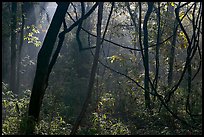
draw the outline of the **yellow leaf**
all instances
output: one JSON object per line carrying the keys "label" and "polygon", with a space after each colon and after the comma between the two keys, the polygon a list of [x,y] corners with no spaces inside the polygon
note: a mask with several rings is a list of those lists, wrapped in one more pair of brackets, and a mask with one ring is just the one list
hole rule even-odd
{"label": "yellow leaf", "polygon": [[185,12],[181,12],[179,15],[179,18],[182,19],[185,14],[183,13]]}
{"label": "yellow leaf", "polygon": [[179,33],[180,36],[184,36],[184,33],[182,32]]}
{"label": "yellow leaf", "polygon": [[112,55],[114,56],[109,57],[111,63],[113,63],[118,57],[116,55]]}
{"label": "yellow leaf", "polygon": [[187,44],[185,43],[183,44],[184,48],[187,48]]}
{"label": "yellow leaf", "polygon": [[174,2],[170,2],[171,6],[175,7],[173,6],[175,6]]}

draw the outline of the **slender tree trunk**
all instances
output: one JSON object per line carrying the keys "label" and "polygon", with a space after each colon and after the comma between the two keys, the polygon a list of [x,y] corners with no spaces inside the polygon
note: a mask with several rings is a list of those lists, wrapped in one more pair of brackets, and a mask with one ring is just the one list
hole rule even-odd
{"label": "slender tree trunk", "polygon": [[[135,49],[136,47],[138,39],[137,41],[138,24],[136,24],[136,16],[134,15],[133,14],[130,8],[129,2],[124,3],[126,4],[128,11],[131,17],[132,22],[133,21],[135,31],[134,34],[135,32],[134,36],[134,40],[133,45]],[[137,53],[136,51],[133,51],[134,56],[136,57]]]}
{"label": "slender tree trunk", "polygon": [[101,26],[103,10],[103,2],[99,2],[98,12],[98,16],[97,31],[97,36],[96,47],[94,59],[93,63],[90,77],[89,82],[87,96],[82,108],[82,109],[71,132],[71,135],[77,134],[76,133],[80,124],[88,106],[88,104],[90,100],[94,84],[95,76],[97,68],[99,56],[100,49],[101,43]]}
{"label": "slender tree trunk", "polygon": [[17,15],[16,17],[17,9],[17,2],[12,2],[12,12],[11,27],[11,67],[10,82],[10,87],[13,92],[16,93],[16,31],[15,33],[17,22]]}
{"label": "slender tree trunk", "polygon": [[[187,67],[187,84],[188,82],[187,90],[188,92],[186,100],[186,112],[187,110],[190,115],[191,113],[191,107],[190,98],[192,91],[192,74],[191,61],[189,56],[186,58],[188,58],[187,61],[188,66]],[[194,44],[191,46],[190,44],[189,46],[191,49],[193,45],[194,48],[196,41],[196,26],[199,24],[197,24],[198,22],[197,21],[199,20],[195,21],[196,20],[195,16],[196,2],[193,10],[193,17],[192,21],[193,29],[193,35],[191,39],[191,44]],[[187,50],[187,55],[191,54],[190,53],[190,50]],[[199,17],[198,15],[197,20]]]}
{"label": "slender tree trunk", "polygon": [[17,85],[16,83],[17,88],[16,86],[17,93],[19,93],[20,81],[20,66],[21,58],[21,54],[23,43],[24,29],[25,22],[24,15],[24,4],[23,2],[21,6],[22,12],[22,23],[21,30],[20,39],[20,43],[18,51],[18,57],[17,72]]}
{"label": "slender tree trunk", "polygon": [[[177,26],[177,23],[175,23],[174,26],[175,28],[172,30],[174,31],[172,43],[171,45],[172,45],[169,55],[169,66],[168,81],[168,86],[171,87],[173,79],[173,67],[174,63],[175,51],[176,42],[177,34],[177,28],[179,28],[175,26]],[[177,22],[176,20],[175,22]]]}
{"label": "slender tree trunk", "polygon": [[158,27],[157,34],[157,38],[156,53],[156,57],[155,55],[156,63],[156,67],[155,82],[155,89],[157,89],[158,79],[159,73],[159,69],[160,63],[159,65],[160,61],[159,63],[159,57],[160,53],[159,52],[160,48],[160,44],[158,43],[160,43],[161,35],[161,29],[160,25],[161,27],[160,23],[161,19],[160,21],[160,2],[158,2],[158,11],[157,15],[158,23],[157,21]]}
{"label": "slender tree trunk", "polygon": [[[168,87],[171,87],[173,79],[173,66],[174,64],[175,50],[177,35],[178,24],[177,26],[178,23],[176,19],[174,22],[173,33],[173,37],[171,45],[171,47],[169,55],[169,65],[168,80]],[[174,11],[174,9],[171,5],[169,6],[170,16],[172,20],[174,17],[174,13],[173,15]]]}
{"label": "slender tree trunk", "polygon": [[145,93],[145,104],[146,108],[150,110],[151,106],[150,108],[150,101],[149,86],[149,62],[148,47],[149,47],[148,42],[148,28],[147,23],[148,21],[153,8],[153,2],[148,2],[148,9],[144,19],[143,29],[144,33],[144,41],[143,39],[144,47],[144,59],[145,75],[144,83]]}
{"label": "slender tree trunk", "polygon": [[46,89],[48,69],[52,53],[56,39],[62,23],[63,21],[68,8],[69,3],[65,2],[61,2],[63,3],[59,3],[47,33],[42,46],[38,54],[37,65],[36,72],[34,80],[30,102],[29,106],[29,110],[28,114],[29,116],[28,125],[27,129],[26,134],[33,134],[35,126],[35,121],[36,123],[39,119],[40,108],[41,108],[43,97]]}

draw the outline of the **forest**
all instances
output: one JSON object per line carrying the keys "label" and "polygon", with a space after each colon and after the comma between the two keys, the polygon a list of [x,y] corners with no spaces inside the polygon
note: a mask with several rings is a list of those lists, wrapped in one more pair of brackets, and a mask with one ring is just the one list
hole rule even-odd
{"label": "forest", "polygon": [[2,2],[2,135],[202,135],[202,2]]}

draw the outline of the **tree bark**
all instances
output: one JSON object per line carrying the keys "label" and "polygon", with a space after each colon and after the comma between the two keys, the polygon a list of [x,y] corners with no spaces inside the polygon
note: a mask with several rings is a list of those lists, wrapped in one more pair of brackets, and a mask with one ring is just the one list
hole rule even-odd
{"label": "tree bark", "polygon": [[65,2],[61,2],[63,3],[59,3],[54,15],[51,23],[43,43],[42,47],[38,53],[37,64],[36,72],[34,80],[29,107],[29,113],[28,111],[29,118],[33,119],[31,120],[27,120],[31,122],[30,125],[28,121],[28,125],[27,129],[26,134],[33,134],[35,123],[34,125],[32,121],[37,122],[39,119],[39,115],[42,102],[44,94],[46,89],[47,77],[48,69],[52,53],[56,39],[62,23],[63,21],[69,5],[69,3]]}
{"label": "tree bark", "polygon": [[160,62],[159,61],[159,57],[160,51],[159,53],[160,47],[160,43],[159,45],[161,38],[161,29],[160,20],[161,22],[160,18],[161,14],[160,13],[160,2],[158,2],[158,10],[157,17],[158,21],[157,22],[158,27],[157,34],[157,38],[156,53],[155,57],[156,63],[156,67],[155,82],[155,89],[157,89],[158,82],[159,70]]}
{"label": "tree bark", "polygon": [[[175,50],[177,35],[178,23],[176,19],[174,22],[173,33],[173,37],[171,45],[171,47],[169,55],[169,65],[168,80],[168,87],[171,87],[173,79],[173,70],[174,60],[175,54]],[[173,17],[174,9],[173,7],[169,7],[169,8],[171,19],[173,19],[174,15]]]}
{"label": "tree bark", "polygon": [[17,88],[16,86],[17,93],[19,93],[20,81],[20,75],[21,77],[20,73],[20,69],[21,57],[21,53],[23,44],[24,30],[25,23],[24,12],[24,4],[23,2],[21,6],[22,14],[22,23],[21,30],[20,39],[20,43],[18,51],[18,57],[17,72],[17,85],[16,83]]}
{"label": "tree bark", "polygon": [[97,68],[99,56],[100,49],[101,43],[101,26],[103,10],[103,2],[99,2],[98,12],[98,16],[97,31],[97,36],[96,47],[94,59],[93,63],[90,77],[89,82],[87,96],[82,108],[82,109],[78,117],[70,134],[73,135],[75,135],[85,113],[88,106],[93,88],[94,85],[95,75]]}
{"label": "tree bark", "polygon": [[2,3],[2,29],[3,27],[2,32],[2,81],[8,84],[10,83],[10,56],[11,58],[10,51],[10,35],[11,37],[10,26],[11,22],[9,22],[10,20],[10,18],[8,18],[8,15],[10,15],[10,10],[6,7],[10,7],[11,3]]}
{"label": "tree bark", "polygon": [[148,29],[147,23],[148,21],[153,8],[153,2],[148,2],[148,9],[145,16],[144,21],[143,27],[144,35],[143,43],[144,45],[144,59],[145,75],[144,83],[145,93],[145,107],[150,110],[151,106],[150,108],[150,101],[149,86],[149,62],[148,47],[149,47],[148,42],[148,31],[147,27]]}
{"label": "tree bark", "polygon": [[16,31],[15,33],[17,22],[17,15],[16,17],[17,9],[17,2],[12,2],[12,12],[11,27],[11,67],[10,82],[10,87],[13,92],[16,93]]}

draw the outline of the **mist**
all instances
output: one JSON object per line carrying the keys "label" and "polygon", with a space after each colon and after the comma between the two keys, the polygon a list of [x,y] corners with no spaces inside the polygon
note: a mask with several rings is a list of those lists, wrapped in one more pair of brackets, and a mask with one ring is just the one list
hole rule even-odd
{"label": "mist", "polygon": [[202,2],[2,2],[2,135],[202,135],[202,130],[202,8]]}

